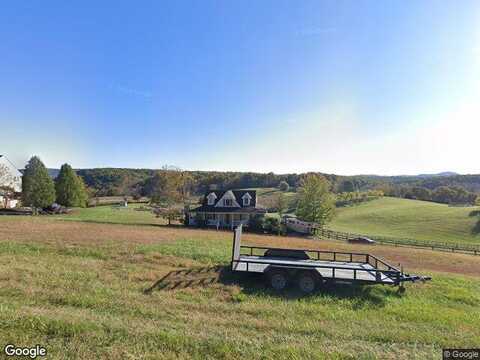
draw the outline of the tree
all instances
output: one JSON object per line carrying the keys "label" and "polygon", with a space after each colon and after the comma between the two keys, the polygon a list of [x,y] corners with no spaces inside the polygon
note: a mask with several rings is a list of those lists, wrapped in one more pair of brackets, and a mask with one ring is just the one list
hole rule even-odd
{"label": "tree", "polygon": [[281,191],[285,192],[289,191],[290,187],[288,183],[285,181],[281,181],[278,186]]}
{"label": "tree", "polygon": [[153,211],[159,216],[161,216],[167,219],[170,225],[172,220],[175,220],[179,218],[183,212],[179,207],[180,202],[186,207],[189,198],[190,190],[192,183],[192,178],[188,173],[184,172],[177,168],[174,169],[170,167],[157,171],[153,178],[150,180],[151,192],[151,203],[157,205],[157,208]]}
{"label": "tree", "polygon": [[22,185],[22,201],[24,205],[32,207],[35,213],[38,208],[44,208],[50,206],[55,200],[55,188],[53,180],[51,179],[45,166],[38,156],[33,156],[29,161],[24,171]]}
{"label": "tree", "polygon": [[298,201],[296,214],[299,219],[304,221],[317,223],[318,225],[323,226],[332,219],[335,211],[334,197],[330,190],[330,183],[322,176],[311,174],[301,180],[298,192]]}
{"label": "tree", "polygon": [[156,172],[156,173],[151,180],[151,202],[155,204],[167,207],[183,201],[183,179],[180,171],[168,170],[161,170]]}
{"label": "tree", "polygon": [[458,186],[440,186],[433,191],[432,196],[432,200],[436,202],[442,203],[453,204],[457,203],[458,204],[474,204],[477,196],[476,194],[469,192],[463,188]]}
{"label": "tree", "polygon": [[14,186],[14,179],[9,170],[4,164],[0,164],[0,196],[3,200],[2,206],[7,209],[9,202],[15,198],[16,194]]}
{"label": "tree", "polygon": [[288,209],[288,204],[286,196],[283,194],[279,194],[275,199],[274,203],[274,207],[275,207],[280,219],[279,223],[277,227],[279,235],[284,231],[281,220],[283,216]]}
{"label": "tree", "polygon": [[157,217],[161,217],[167,220],[168,221],[168,225],[171,225],[171,222],[175,220],[181,220],[183,216],[183,212],[180,208],[170,207],[168,208],[156,208],[155,207],[154,212]]}
{"label": "tree", "polygon": [[88,199],[88,197],[86,189],[82,179],[77,175],[70,165],[64,164],[61,168],[59,174],[56,179],[55,183],[57,203],[69,207],[85,207]]}
{"label": "tree", "polygon": [[419,186],[414,186],[405,194],[405,198],[412,199],[427,201],[431,201],[432,197],[432,193],[429,189]]}
{"label": "tree", "polygon": [[280,217],[281,218],[285,213],[288,209],[288,204],[286,196],[284,194],[280,194],[275,198],[274,203],[274,207],[278,213]]}

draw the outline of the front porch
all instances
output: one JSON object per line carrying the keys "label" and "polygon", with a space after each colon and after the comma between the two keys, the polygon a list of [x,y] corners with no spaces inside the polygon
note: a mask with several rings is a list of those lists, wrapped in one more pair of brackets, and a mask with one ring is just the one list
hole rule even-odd
{"label": "front porch", "polygon": [[199,212],[193,216],[189,216],[189,225],[193,226],[200,225],[196,222],[200,221],[204,222],[208,226],[213,226],[219,228],[230,228],[232,229],[241,224],[248,227],[252,215],[248,213],[207,213]]}

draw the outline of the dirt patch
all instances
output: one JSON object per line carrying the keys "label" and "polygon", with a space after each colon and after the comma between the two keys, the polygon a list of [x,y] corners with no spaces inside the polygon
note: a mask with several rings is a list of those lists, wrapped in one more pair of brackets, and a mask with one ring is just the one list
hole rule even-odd
{"label": "dirt patch", "polygon": [[39,218],[23,218],[25,219],[2,220],[1,225],[0,241],[33,242],[42,243],[53,245],[59,242],[64,245],[89,245],[93,244],[115,242],[115,243],[146,244],[155,243],[161,241],[172,241],[182,238],[195,238],[202,237],[216,239],[221,239],[229,236],[225,232],[205,231],[179,227],[122,225],[112,224],[104,224],[86,223],[70,221],[62,221]]}

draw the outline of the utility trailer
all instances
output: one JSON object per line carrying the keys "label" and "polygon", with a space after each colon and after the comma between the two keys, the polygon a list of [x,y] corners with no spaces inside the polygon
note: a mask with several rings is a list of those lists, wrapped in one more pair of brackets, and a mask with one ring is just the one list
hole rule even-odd
{"label": "utility trailer", "polygon": [[432,278],[415,275],[410,275],[371,254],[362,253],[299,249],[290,249],[250,246],[241,245],[242,225],[235,229],[233,242],[231,267],[232,271],[248,273],[261,273],[265,275],[269,285],[276,290],[282,290],[292,283],[296,283],[302,292],[310,293],[326,284],[345,283],[355,283],[368,285],[377,284],[399,286],[401,292],[405,290],[403,286],[404,282],[426,281]]}

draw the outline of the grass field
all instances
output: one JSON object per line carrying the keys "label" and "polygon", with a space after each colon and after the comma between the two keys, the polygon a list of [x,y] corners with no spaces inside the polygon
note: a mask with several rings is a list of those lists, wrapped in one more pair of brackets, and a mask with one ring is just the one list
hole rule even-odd
{"label": "grass field", "polygon": [[100,223],[126,224],[133,225],[162,225],[166,223],[162,218],[157,218],[148,210],[141,210],[146,208],[146,204],[129,204],[127,208],[115,206],[102,206],[87,208],[75,208],[71,214],[55,216],[56,219],[87,222]]}
{"label": "grass field", "polygon": [[432,283],[408,285],[406,294],[400,296],[393,287],[354,288],[340,287],[307,297],[300,297],[294,289],[281,294],[272,293],[254,280],[231,277],[231,282],[202,287],[156,292],[146,296],[142,291],[170,270],[222,263],[227,264],[231,251],[231,233],[158,226],[137,226],[75,222],[48,218],[0,217],[0,347],[9,342],[19,345],[45,345],[52,359],[143,358],[250,359],[254,358],[305,359],[439,359],[442,347],[476,347],[480,342],[480,261],[472,256],[384,246],[369,247],[357,245],[245,234],[244,242],[252,244],[346,250],[370,251],[394,263],[401,262],[408,268],[434,277]]}
{"label": "grass field", "polygon": [[377,200],[355,206],[338,209],[336,218],[327,227],[333,230],[370,235],[375,235],[399,238],[410,238],[418,240],[434,242],[480,244],[480,216],[470,216],[473,211],[478,211],[479,207],[450,207],[446,205],[429,202],[385,197]]}
{"label": "grass field", "polygon": [[257,191],[257,196],[260,206],[267,208],[276,207],[276,199],[280,194],[284,195],[290,208],[289,210],[293,211],[293,203],[296,193],[291,191],[285,192],[280,191],[278,188],[255,188],[251,189]]}

